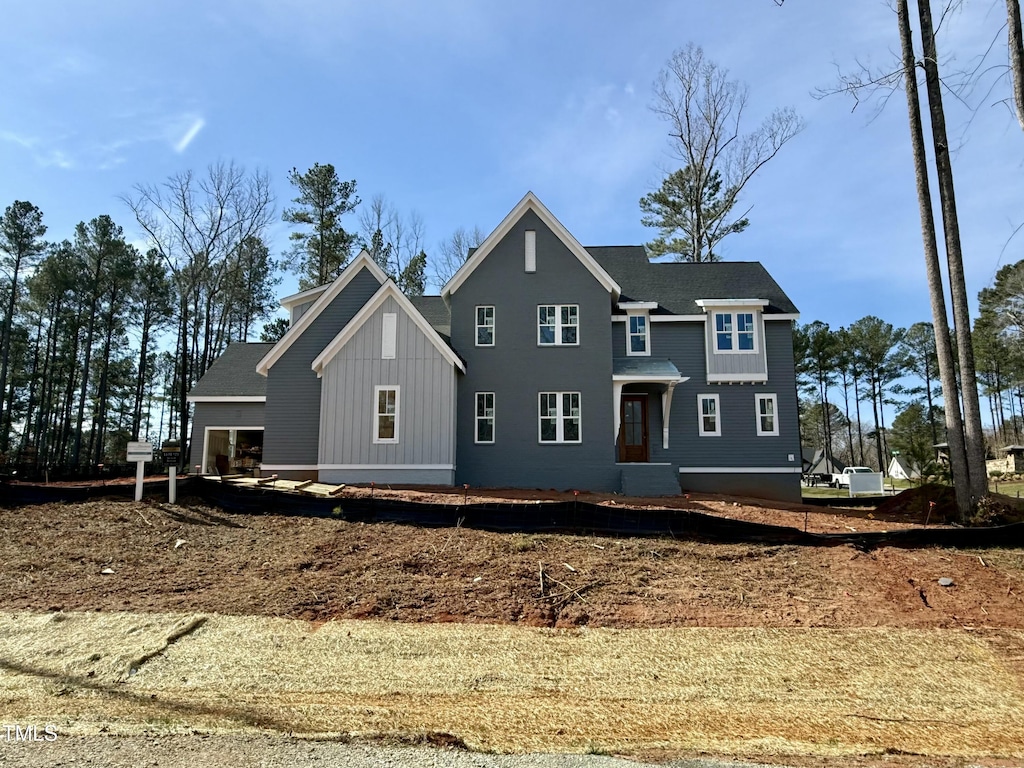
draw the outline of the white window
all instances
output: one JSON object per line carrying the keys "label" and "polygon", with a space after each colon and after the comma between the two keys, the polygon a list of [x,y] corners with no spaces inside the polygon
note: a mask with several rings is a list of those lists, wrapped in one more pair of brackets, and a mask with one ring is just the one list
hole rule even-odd
{"label": "white window", "polygon": [[581,443],[581,405],[579,392],[541,392],[539,396],[539,442],[544,443]]}
{"label": "white window", "polygon": [[777,395],[773,394],[756,394],[755,397],[757,412],[757,432],[758,436],[779,436],[779,430],[777,416]]}
{"label": "white window", "polygon": [[699,427],[699,436],[721,436],[721,427],[719,415],[719,395],[715,394],[697,394]]}
{"label": "white window", "polygon": [[627,318],[627,336],[626,341],[627,347],[626,351],[628,356],[650,356],[650,349],[648,331],[649,324],[647,315],[642,314],[630,314]]}
{"label": "white window", "polygon": [[382,337],[381,360],[395,359],[396,355],[397,323],[397,315],[394,313],[384,313],[382,321]]}
{"label": "white window", "polygon": [[397,443],[399,439],[399,387],[377,385],[375,389],[375,409],[373,443]]}
{"label": "white window", "polygon": [[757,351],[756,345],[755,316],[754,312],[714,312],[715,332],[715,351],[722,353],[753,353]]}
{"label": "white window", "polygon": [[579,305],[540,305],[538,309],[538,345],[579,345]]}
{"label": "white window", "polygon": [[495,310],[494,306],[476,306],[476,346],[494,346],[495,342]]}
{"label": "white window", "polygon": [[495,423],[494,392],[489,392],[476,392],[475,443],[494,443],[495,439],[494,427]]}
{"label": "white window", "polygon": [[536,272],[536,230],[525,230],[525,272],[530,273]]}

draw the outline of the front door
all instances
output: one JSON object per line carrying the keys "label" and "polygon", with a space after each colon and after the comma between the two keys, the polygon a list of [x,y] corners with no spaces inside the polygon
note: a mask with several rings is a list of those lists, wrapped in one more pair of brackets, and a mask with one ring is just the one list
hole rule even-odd
{"label": "front door", "polygon": [[647,394],[623,394],[621,401],[621,427],[619,444],[620,462],[645,462],[649,461]]}

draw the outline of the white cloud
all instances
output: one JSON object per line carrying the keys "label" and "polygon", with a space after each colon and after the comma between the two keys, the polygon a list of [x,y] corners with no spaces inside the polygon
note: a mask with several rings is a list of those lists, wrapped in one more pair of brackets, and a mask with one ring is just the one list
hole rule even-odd
{"label": "white cloud", "polygon": [[179,154],[183,153],[205,125],[205,120],[201,117],[195,117],[186,131],[174,145],[174,151]]}

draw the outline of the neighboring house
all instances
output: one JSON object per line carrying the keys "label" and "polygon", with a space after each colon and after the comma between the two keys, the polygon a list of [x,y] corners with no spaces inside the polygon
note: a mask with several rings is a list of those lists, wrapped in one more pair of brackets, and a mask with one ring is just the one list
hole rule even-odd
{"label": "neighboring house", "polygon": [[899,456],[893,456],[888,467],[887,473],[891,478],[903,480],[919,480],[922,476],[921,471],[907,460]]}
{"label": "neighboring house", "polygon": [[1024,446],[1018,445],[1010,445],[1000,449],[1006,454],[1005,458],[999,459],[991,459],[986,461],[986,469],[987,473],[998,472],[1005,474],[1018,474],[1024,472]]}
{"label": "neighboring house", "polygon": [[482,243],[437,296],[406,298],[364,252],[332,283],[281,300],[291,315],[290,331],[275,345],[232,345],[191,393],[196,406],[193,455],[207,455],[224,430],[244,431],[257,414],[237,411],[246,424],[233,425],[225,409],[259,403],[264,409],[261,472],[326,481],[585,489],[643,495],[673,494],[683,489],[799,500],[801,465],[792,338],[797,309],[759,263],[650,263],[642,246],[584,248],[530,192]]}
{"label": "neighboring house", "polygon": [[804,447],[804,474],[813,475],[837,474],[841,473],[846,466],[843,462],[827,458],[823,449],[816,449]]}

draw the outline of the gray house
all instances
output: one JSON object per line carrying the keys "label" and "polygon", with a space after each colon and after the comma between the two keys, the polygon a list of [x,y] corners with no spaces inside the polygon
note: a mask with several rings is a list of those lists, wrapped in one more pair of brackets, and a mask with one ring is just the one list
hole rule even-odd
{"label": "gray house", "polygon": [[259,471],[332,482],[373,482],[603,490],[638,495],[674,494],[683,489],[799,500],[801,464],[792,340],[797,309],[759,263],[650,263],[642,246],[584,248],[532,193],[527,193],[436,296],[406,298],[364,252],[333,283],[283,299],[292,327],[276,345],[232,345],[196,386],[192,456],[202,454],[203,471],[247,468],[239,443],[253,456],[252,438],[262,425]]}

